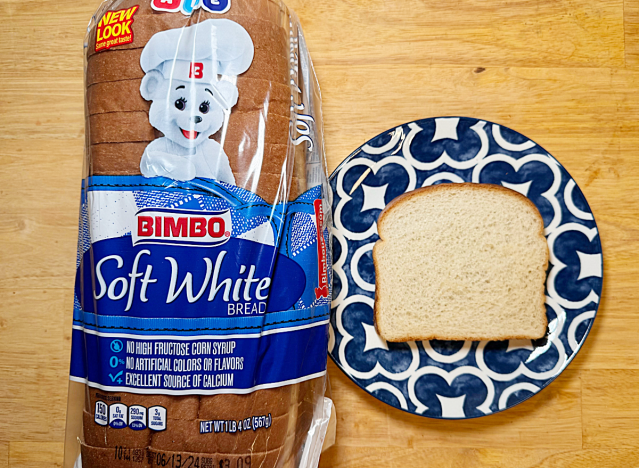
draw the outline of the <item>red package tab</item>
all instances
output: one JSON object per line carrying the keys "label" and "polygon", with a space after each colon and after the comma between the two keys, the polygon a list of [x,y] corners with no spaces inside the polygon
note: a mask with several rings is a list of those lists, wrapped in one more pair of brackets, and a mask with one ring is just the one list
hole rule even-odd
{"label": "red package tab", "polygon": [[328,297],[328,277],[326,257],[326,245],[322,231],[322,227],[324,223],[324,219],[322,207],[322,199],[318,199],[314,201],[314,209],[316,218],[317,236],[318,262],[318,286],[315,290],[316,299],[323,297]]}

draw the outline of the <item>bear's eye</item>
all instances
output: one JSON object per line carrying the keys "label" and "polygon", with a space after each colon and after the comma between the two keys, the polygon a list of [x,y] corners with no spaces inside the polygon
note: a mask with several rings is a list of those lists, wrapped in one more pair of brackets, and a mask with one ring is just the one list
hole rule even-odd
{"label": "bear's eye", "polygon": [[186,101],[184,98],[180,98],[175,101],[175,106],[178,110],[182,111],[185,109],[186,105]]}
{"label": "bear's eye", "polygon": [[203,102],[202,102],[199,107],[199,111],[203,114],[205,114],[209,112],[210,107],[210,103],[207,101]]}

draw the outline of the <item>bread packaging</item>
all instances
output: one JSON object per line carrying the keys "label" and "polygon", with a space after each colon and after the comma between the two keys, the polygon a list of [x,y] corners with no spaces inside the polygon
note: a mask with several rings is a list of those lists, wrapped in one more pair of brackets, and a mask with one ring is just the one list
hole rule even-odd
{"label": "bread packaging", "polygon": [[332,404],[325,396],[329,303],[331,295],[330,206],[324,158],[319,87],[296,14],[277,0],[106,0],[90,21],[85,42],[86,150],[81,199],[68,410],[64,467],[107,468],[316,467]]}

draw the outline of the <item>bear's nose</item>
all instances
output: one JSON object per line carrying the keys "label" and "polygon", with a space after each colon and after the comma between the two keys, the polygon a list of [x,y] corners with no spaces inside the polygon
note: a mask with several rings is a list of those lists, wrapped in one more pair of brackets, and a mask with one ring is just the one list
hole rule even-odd
{"label": "bear's nose", "polygon": [[199,116],[194,116],[193,119],[196,124],[200,123],[202,120],[203,119]]}

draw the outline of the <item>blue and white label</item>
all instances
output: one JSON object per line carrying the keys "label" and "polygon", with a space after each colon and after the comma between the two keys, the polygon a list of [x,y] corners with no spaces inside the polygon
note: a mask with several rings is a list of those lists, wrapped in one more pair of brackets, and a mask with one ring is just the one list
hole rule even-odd
{"label": "blue and white label", "polygon": [[[182,182],[157,177],[150,179],[137,176],[91,176],[83,192],[76,281],[72,348],[71,379],[108,391],[177,394],[245,393],[261,388],[276,387],[316,377],[325,374],[328,333],[330,259],[326,250],[329,235],[323,223],[320,186],[311,189],[293,202],[270,205],[247,190],[206,179]],[[162,413],[143,415],[144,407],[125,408],[114,417],[109,406],[109,426],[143,429],[147,419],[149,428],[162,427]]]}
{"label": "blue and white label", "polygon": [[128,413],[129,427],[134,430],[143,430],[147,428],[147,409],[143,406],[137,405],[129,406]]}
{"label": "blue and white label", "polygon": [[128,415],[127,406],[120,403],[116,403],[109,406],[109,426],[115,429],[121,429],[127,427]]}
{"label": "blue and white label", "polygon": [[103,426],[108,426],[108,407],[106,403],[102,401],[96,401],[94,412],[94,420],[96,424]]}
{"label": "blue and white label", "polygon": [[149,408],[149,414],[148,425],[151,430],[158,431],[162,431],[166,429],[167,421],[167,411],[165,407],[159,406],[154,406]]}

